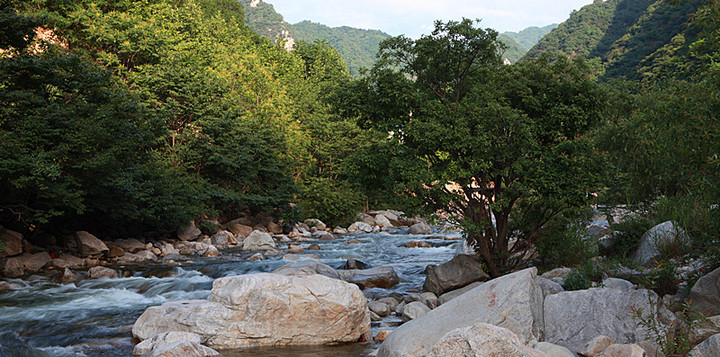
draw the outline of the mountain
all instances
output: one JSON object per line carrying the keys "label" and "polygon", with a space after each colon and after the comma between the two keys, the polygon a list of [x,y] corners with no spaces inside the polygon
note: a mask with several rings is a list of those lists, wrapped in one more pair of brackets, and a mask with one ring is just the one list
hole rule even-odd
{"label": "mountain", "polygon": [[526,56],[532,58],[547,53],[554,57],[561,55],[591,59],[600,64],[599,73],[602,79],[621,78],[638,79],[653,71],[658,62],[653,60],[665,46],[672,46],[677,51],[679,35],[694,37],[693,30],[688,26],[690,15],[696,11],[700,1],[690,1],[678,3],[666,0],[596,0],[591,4],[587,5],[571,14],[570,18],[554,29],[529,50]]}
{"label": "mountain", "polygon": [[243,6],[245,13],[245,22],[253,31],[262,36],[275,40],[282,39],[286,44],[286,48],[291,49],[296,40],[311,42],[318,40],[325,40],[339,52],[352,73],[357,73],[360,68],[371,67],[374,62],[379,43],[392,36],[377,30],[367,30],[354,28],[346,26],[333,28],[317,23],[305,21],[295,24],[288,24],[281,14],[277,13],[272,5],[261,0],[237,0]]}
{"label": "mountain", "polygon": [[501,34],[507,36],[520,46],[525,52],[529,50],[543,37],[554,29],[558,27],[558,24],[552,24],[542,27],[532,26],[518,32],[505,32]]}
{"label": "mountain", "polygon": [[290,33],[288,25],[281,14],[277,13],[271,4],[265,3],[260,0],[237,0],[243,6],[245,14],[245,22],[249,28],[259,35],[275,40],[281,39],[286,42],[286,49],[292,48],[294,40]]}
{"label": "mountain", "polygon": [[379,43],[392,36],[377,30],[364,30],[345,26],[332,28],[321,24],[308,21],[303,21],[289,26],[294,39],[309,42],[316,40],[327,40],[327,43],[331,45],[341,54],[351,73],[357,73],[360,68],[370,68],[374,63]]}
{"label": "mountain", "polygon": [[511,63],[514,63],[521,59],[527,51],[527,50],[517,43],[514,39],[509,36],[505,34],[500,34],[497,39],[507,46],[507,48],[503,54],[502,57],[507,60]]}

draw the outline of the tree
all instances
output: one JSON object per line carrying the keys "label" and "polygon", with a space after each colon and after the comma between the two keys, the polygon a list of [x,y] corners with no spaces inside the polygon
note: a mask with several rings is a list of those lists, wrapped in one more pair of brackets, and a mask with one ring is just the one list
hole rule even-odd
{"label": "tree", "polygon": [[508,66],[500,65],[501,45],[494,30],[475,28],[471,20],[436,22],[433,34],[413,40],[401,36],[382,42],[379,54],[380,59],[366,82],[366,109],[360,110],[361,122],[391,131],[403,154],[422,164],[422,171],[413,176],[416,180],[414,186],[405,185],[405,189],[422,198],[428,206],[456,214],[463,226],[466,237],[485,261],[492,275],[497,276],[516,264],[539,238],[548,221],[567,208],[586,202],[598,183],[599,156],[585,134],[597,120],[601,102],[599,90],[583,63],[562,58],[552,63],[545,58]]}

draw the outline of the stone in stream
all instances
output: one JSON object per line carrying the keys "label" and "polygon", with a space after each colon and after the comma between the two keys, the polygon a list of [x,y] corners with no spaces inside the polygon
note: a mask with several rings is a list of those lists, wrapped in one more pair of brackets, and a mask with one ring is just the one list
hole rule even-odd
{"label": "stone in stream", "polygon": [[224,230],[216,232],[211,238],[211,244],[215,246],[220,246],[224,247],[232,244],[236,244],[237,242],[233,233]]}
{"label": "stone in stream", "polygon": [[405,244],[405,247],[410,248],[429,248],[433,246],[429,243],[424,241],[413,240]]}
{"label": "stone in stream", "polygon": [[196,226],[194,221],[189,221],[189,222],[177,228],[177,238],[183,241],[189,241],[197,239],[202,233]]}
{"label": "stone in stream", "polygon": [[26,271],[35,272],[40,270],[51,263],[52,259],[47,252],[41,252],[36,254],[28,255],[24,255],[17,257],[20,261]]}
{"label": "stone in stream", "polygon": [[370,267],[365,263],[359,260],[353,258],[349,258],[346,262],[343,268],[345,270],[351,270],[366,269]]}
{"label": "stone in stream", "polygon": [[534,343],[543,337],[543,298],[542,291],[536,280],[536,268],[530,268],[491,280],[451,300],[422,316],[398,327],[385,341],[378,351],[378,357],[422,356],[427,355],[436,343],[452,330],[468,328],[480,322],[485,322],[506,328],[518,335],[522,344]]}
{"label": "stone in stream", "polygon": [[301,275],[320,274],[335,279],[343,280],[357,285],[362,289],[377,287],[382,288],[389,288],[398,284],[400,280],[393,268],[388,266],[384,266],[361,270],[337,270],[323,263],[312,260],[300,260],[285,265],[272,272],[275,273],[289,275]]}
{"label": "stone in stream", "polygon": [[321,221],[318,219],[314,219],[310,218],[312,219],[306,219],[304,222],[307,226],[311,228],[313,227],[317,228],[318,231],[323,231],[327,228],[326,224]]}
{"label": "stone in stream", "polygon": [[427,223],[423,221],[424,222],[419,222],[411,226],[408,230],[408,234],[419,235],[428,234],[432,234],[432,229]]}
{"label": "stone in stream", "polygon": [[155,350],[180,341],[186,341],[200,344],[202,341],[202,337],[198,334],[187,332],[170,331],[158,334],[135,345],[133,351],[133,355],[145,355]]}
{"label": "stone in stream", "polygon": [[92,279],[107,278],[111,279],[113,278],[117,278],[117,273],[112,269],[100,266],[90,268],[88,272],[88,278]]}
{"label": "stone in stream", "polygon": [[401,317],[403,322],[407,322],[418,318],[427,314],[431,309],[425,304],[419,301],[414,301],[409,303],[403,308]]}
{"label": "stone in stream", "polygon": [[66,283],[73,282],[81,280],[80,279],[77,275],[68,268],[66,267],[57,279],[60,283]]}
{"label": "stone in stream", "polygon": [[388,266],[381,266],[368,269],[360,270],[343,270],[337,271],[341,279],[357,285],[362,289],[372,288],[375,287],[388,289],[396,285],[400,282],[399,277],[392,267]]}
{"label": "stone in stream", "polygon": [[99,255],[107,253],[109,249],[106,244],[87,231],[79,231],[68,237],[67,245],[69,249],[77,251],[80,257],[84,258],[93,255]]}
{"label": "stone in stream", "polygon": [[303,260],[299,261],[295,261],[285,265],[273,271],[272,273],[296,276],[297,275],[306,275],[319,274],[335,279],[341,279],[340,276],[336,270],[329,266],[320,262],[313,260]]}
{"label": "stone in stream", "polygon": [[490,277],[484,271],[482,266],[475,257],[467,255],[458,255],[451,260],[440,265],[428,265],[426,268],[426,279],[422,289],[435,293],[438,297],[446,292],[465,286],[473,282],[486,280]]}
{"label": "stone in stream", "polygon": [[256,230],[249,235],[244,239],[242,250],[266,250],[275,249],[277,246],[271,235],[267,233]]}
{"label": "stone in stream", "polygon": [[377,314],[378,316],[383,317],[390,315],[391,310],[390,307],[386,304],[382,302],[377,301],[373,301],[373,302],[368,303],[368,309],[373,312]]}
{"label": "stone in stream", "polygon": [[383,215],[377,215],[373,218],[375,219],[375,224],[381,227],[393,227],[393,225],[388,218]]}
{"label": "stone in stream", "polygon": [[238,223],[227,223],[226,228],[232,233],[233,233],[238,241],[242,241],[245,238],[252,233],[253,229],[251,226],[245,225]]}
{"label": "stone in stream", "polygon": [[152,351],[149,355],[149,357],[200,357],[221,356],[221,354],[214,350],[208,347],[200,345],[199,343],[188,341],[178,341],[164,346]]}
{"label": "stone in stream", "polygon": [[363,233],[370,233],[374,230],[370,224],[363,222],[355,222],[349,226],[347,230],[350,234]]}
{"label": "stone in stream", "polygon": [[146,245],[134,238],[124,239],[114,241],[111,243],[125,250],[126,252],[133,253],[146,249]]}
{"label": "stone in stream", "polygon": [[205,339],[208,346],[215,348],[242,348],[259,346],[306,345],[333,344],[356,341],[370,332],[370,320],[367,312],[366,299],[360,290],[352,284],[318,275],[300,276],[288,276],[279,274],[258,273],[215,279],[209,300],[198,300],[166,303],[160,306],[148,308],[135,323],[132,330],[135,337],[144,340],[163,332],[178,331],[197,333]]}
{"label": "stone in stream", "polygon": [[290,244],[288,247],[286,252],[289,253],[300,253],[304,252],[304,249],[299,246],[300,245],[294,244]]}

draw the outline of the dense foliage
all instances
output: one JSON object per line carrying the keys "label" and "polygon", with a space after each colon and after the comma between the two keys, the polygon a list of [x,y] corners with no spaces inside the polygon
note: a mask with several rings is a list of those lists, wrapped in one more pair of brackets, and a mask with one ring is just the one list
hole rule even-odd
{"label": "dense foliage", "polygon": [[[115,236],[155,228],[175,228],[180,222],[206,215],[231,218],[241,212],[272,211],[281,216],[294,214],[288,205],[304,193],[316,192],[318,179],[332,178],[338,186],[349,186],[338,173],[343,157],[374,135],[350,122],[332,118],[320,100],[331,84],[349,78],[339,54],[325,43],[302,44],[294,54],[259,36],[243,25],[241,9],[232,0],[171,2],[161,1],[87,2],[38,2],[15,4],[20,13],[7,6],[5,16],[22,16],[27,28],[10,30],[1,46],[7,50],[0,63],[3,81],[0,85],[0,134],[3,144],[0,151],[0,218],[3,224],[23,231],[38,229],[65,230],[83,228]],[[32,31],[40,19],[50,41],[39,40],[29,47],[17,38]],[[347,216],[362,204],[358,203],[334,214]],[[353,202],[362,202],[362,190]]]}
{"label": "dense foliage", "polygon": [[487,264],[491,274],[496,276],[515,264],[515,259],[536,242],[547,221],[566,209],[583,203],[598,183],[598,156],[584,134],[598,121],[600,93],[581,63],[560,60],[550,64],[546,59],[525,62],[512,66],[501,66],[501,45],[497,40],[497,31],[475,28],[469,19],[459,22],[437,23],[433,33],[414,41],[402,36],[381,43],[380,60],[373,70],[364,91],[366,103],[360,113],[363,122],[394,133],[394,139],[405,156],[415,161],[417,173],[411,191],[413,196],[423,198],[428,206],[458,215],[468,237]]}

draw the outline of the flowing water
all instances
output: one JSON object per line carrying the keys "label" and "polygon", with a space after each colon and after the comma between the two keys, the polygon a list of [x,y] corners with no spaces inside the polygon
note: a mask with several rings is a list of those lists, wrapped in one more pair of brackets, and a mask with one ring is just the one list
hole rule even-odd
{"label": "flowing water", "polygon": [[[221,256],[212,258],[188,257],[189,261],[173,268],[162,263],[143,264],[112,267],[123,271],[123,278],[113,279],[82,280],[76,283],[62,284],[56,283],[52,274],[38,275],[21,280],[6,280],[22,287],[16,290],[0,292],[0,356],[130,356],[133,348],[131,329],[134,322],[146,308],[170,301],[208,298],[214,278],[260,272],[269,272],[289,262],[273,256],[264,261],[246,261],[249,254],[238,249],[221,250]],[[443,239],[447,237],[459,238],[458,233],[422,236],[407,234],[407,229],[394,229],[387,232],[342,236],[337,240],[328,241],[324,240],[300,243],[307,253],[322,255],[320,261],[336,268],[341,268],[350,257],[360,260],[371,266],[391,265],[401,278],[401,283],[390,289],[367,289],[364,294],[372,297],[383,296],[393,292],[419,292],[424,280],[423,271],[428,264],[438,264],[449,260],[454,256],[456,240]],[[343,346],[322,346],[221,351],[224,356],[363,356],[377,347],[370,343],[359,343]],[[430,248],[405,248],[407,241],[424,239],[434,246]],[[320,244],[321,250],[309,252],[306,248],[312,243]],[[361,244],[346,244],[349,239],[359,240]],[[374,330],[382,328],[375,324]]]}

